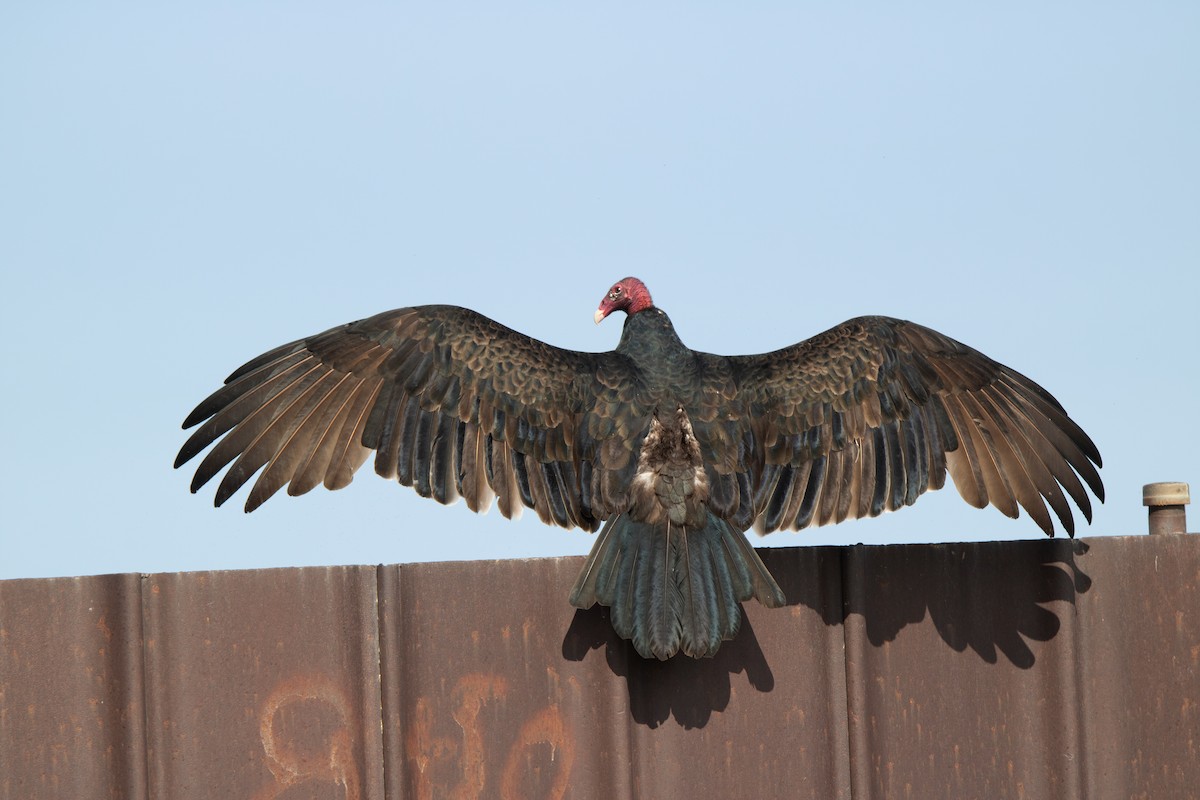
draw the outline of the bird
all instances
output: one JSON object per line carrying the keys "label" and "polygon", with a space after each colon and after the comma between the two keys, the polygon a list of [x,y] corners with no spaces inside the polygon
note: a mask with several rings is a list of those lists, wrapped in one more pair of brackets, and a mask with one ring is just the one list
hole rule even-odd
{"label": "bird", "polygon": [[629,276],[610,286],[593,317],[597,324],[618,310],[626,315],[619,343],[611,352],[580,352],[545,344],[464,307],[430,304],[388,311],[276,347],[242,365],[184,419],[183,429],[196,428],[177,453],[176,469],[213,445],[196,468],[190,487],[194,494],[222,470],[213,503],[218,507],[257,474],[244,505],[250,513],[286,485],[289,495],[345,487],[373,452],[375,472],[446,505],[461,499],[475,513],[495,504],[508,519],[529,507],[547,524],[599,532],[568,599],[576,607],[606,606],[612,626],[643,658],[710,657],[739,631],[745,600],[779,608],[787,599],[745,535],[837,523],[902,509],[951,478],[963,499],[975,507],[993,506],[1011,518],[1023,508],[1042,531],[1053,537],[1055,518],[1070,537],[1076,532],[1070,499],[1090,524],[1093,510],[1085,486],[1102,503],[1101,457],[1095,444],[1049,392],[1025,376],[958,341],[919,324],[884,316],[860,316],[791,346],[758,355],[721,356],[689,349],[641,280]]}

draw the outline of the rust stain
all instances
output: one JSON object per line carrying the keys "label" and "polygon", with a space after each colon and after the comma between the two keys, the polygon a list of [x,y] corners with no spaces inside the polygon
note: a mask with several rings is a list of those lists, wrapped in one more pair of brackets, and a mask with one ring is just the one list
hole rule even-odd
{"label": "rust stain", "polygon": [[479,714],[484,704],[489,700],[502,697],[507,692],[508,684],[504,676],[476,673],[465,676],[458,681],[453,693],[456,704],[452,717],[461,729],[463,738],[461,756],[462,780],[451,792],[450,798],[466,800],[481,797],[486,779],[484,736],[479,723]]}
{"label": "rust stain", "polygon": [[[345,800],[359,800],[361,780],[354,757],[355,744],[352,706],[341,688],[325,675],[298,675],[279,683],[263,704],[259,716],[260,737],[267,767],[275,780],[254,795],[255,800],[272,800],[291,787],[309,781],[329,783],[342,787]],[[316,702],[334,708],[340,723],[331,733],[323,751],[317,759],[303,751],[297,742],[281,740],[276,730],[276,719],[280,712],[295,704]]]}
{"label": "rust stain", "polygon": [[556,800],[563,797],[567,789],[576,755],[574,738],[557,706],[551,705],[538,712],[523,724],[508,755],[502,775],[501,788],[501,797],[507,800],[520,800],[525,796],[522,792],[521,777],[529,771],[528,751],[537,744],[549,744],[552,761],[555,767],[554,780],[545,796]]}
{"label": "rust stain", "polygon": [[407,758],[417,767],[415,784],[417,800],[433,800],[433,787],[430,775],[432,764],[457,754],[457,745],[451,739],[442,737],[433,738],[433,715],[426,698],[418,698],[409,724],[405,742]]}
{"label": "rust stain", "polygon": [[[413,778],[417,800],[428,800],[442,796],[462,800],[484,796],[487,779],[487,758],[489,738],[481,726],[480,713],[487,702],[504,697],[508,690],[508,682],[503,676],[480,673],[472,673],[459,678],[450,693],[453,707],[449,715],[460,730],[461,745],[447,737],[435,736],[433,706],[427,698],[418,698],[405,737],[406,757],[416,768]],[[457,767],[458,782],[449,789],[433,780],[434,765],[448,763]],[[444,790],[435,793],[435,786]]]}

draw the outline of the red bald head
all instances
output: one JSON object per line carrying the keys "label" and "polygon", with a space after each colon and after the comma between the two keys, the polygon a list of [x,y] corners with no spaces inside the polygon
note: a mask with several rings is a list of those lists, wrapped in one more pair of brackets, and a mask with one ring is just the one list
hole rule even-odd
{"label": "red bald head", "polygon": [[596,324],[615,311],[622,310],[631,315],[652,307],[653,303],[649,293],[642,281],[633,277],[628,277],[614,284],[603,299],[594,317]]}

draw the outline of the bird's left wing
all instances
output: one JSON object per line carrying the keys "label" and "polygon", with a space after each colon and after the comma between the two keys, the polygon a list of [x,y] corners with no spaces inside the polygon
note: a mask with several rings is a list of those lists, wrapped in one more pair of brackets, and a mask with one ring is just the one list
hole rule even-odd
{"label": "bird's left wing", "polygon": [[742,436],[743,496],[749,490],[756,526],[762,533],[876,515],[911,504],[925,491],[942,487],[948,470],[963,498],[978,508],[990,503],[1012,518],[1022,506],[1047,534],[1054,529],[1047,504],[1071,535],[1075,526],[1066,495],[1091,519],[1091,508],[1084,483],[1103,501],[1103,487],[1096,470],[1101,458],[1093,442],[1047,391],[1026,377],[955,340],[917,324],[884,317],[853,319],[799,344],[767,354],[725,358],[737,399],[729,406]]}
{"label": "bird's left wing", "polygon": [[260,470],[244,506],[250,512],[285,485],[292,496],[302,494],[322,483],[331,490],[344,487],[374,450],[376,472],[447,504],[462,496],[473,511],[486,509],[494,495],[504,516],[512,516],[523,505],[534,508],[545,522],[593,529],[609,514],[605,497],[596,497],[605,468],[626,472],[629,447],[601,446],[630,427],[605,416],[636,390],[637,378],[624,358],[614,353],[584,353],[558,348],[524,335],[468,309],[449,306],[423,306],[390,311],[275,348],[243,365],[185,419],[184,428],[200,424],[178,453],[176,468],[216,442],[197,468],[191,487],[194,492],[229,464],[214,497],[219,506]]}

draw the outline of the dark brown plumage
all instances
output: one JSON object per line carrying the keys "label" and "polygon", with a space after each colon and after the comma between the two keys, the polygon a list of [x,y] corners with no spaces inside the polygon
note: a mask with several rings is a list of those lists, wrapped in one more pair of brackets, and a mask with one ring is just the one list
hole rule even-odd
{"label": "dark brown plumage", "polygon": [[465,308],[430,306],[394,310],[279,347],[245,364],[187,417],[184,428],[200,425],[178,453],[176,468],[215,443],[194,474],[193,492],[227,467],[214,498],[218,506],[256,475],[245,506],[250,512],[284,486],[294,496],[316,487],[342,488],[373,451],[376,471],[444,504],[462,497],[473,511],[485,510],[493,497],[506,518],[527,505],[546,523],[594,530],[606,523],[570,599],[582,608],[597,602],[611,606],[614,627],[646,657],[708,656],[738,630],[742,599],[780,606],[783,595],[741,532],[752,526],[764,533],[873,516],[911,504],[925,491],[942,487],[948,470],[964,500],[980,508],[990,503],[1012,518],[1023,507],[1045,533],[1054,535],[1052,513],[1071,536],[1075,529],[1068,496],[1090,522],[1091,506],[1084,484],[1103,501],[1098,449],[1049,393],[1027,378],[952,339],[913,323],[882,317],[857,318],[791,347],[761,355],[724,357],[689,350],[640,282],[629,277],[613,286],[596,313],[597,322],[616,309],[629,313],[618,349],[603,354],[569,351],[529,338]]}

